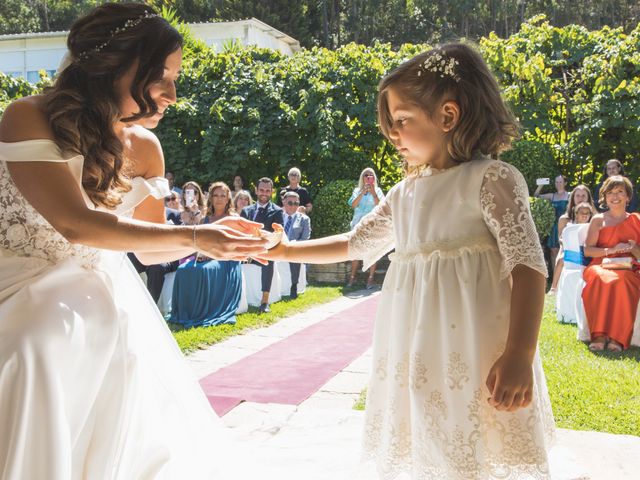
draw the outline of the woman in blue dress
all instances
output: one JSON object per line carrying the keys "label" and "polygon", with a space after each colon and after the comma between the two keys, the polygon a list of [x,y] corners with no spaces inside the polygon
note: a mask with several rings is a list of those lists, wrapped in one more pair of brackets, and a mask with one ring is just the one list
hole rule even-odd
{"label": "woman in blue dress", "polygon": [[555,211],[555,221],[552,230],[547,239],[547,246],[550,251],[550,276],[552,276],[560,246],[558,231],[558,222],[561,216],[566,213],[569,200],[569,192],[566,190],[567,184],[566,178],[562,175],[558,175],[555,179],[555,184],[556,192],[539,195],[543,185],[538,186],[534,194],[534,196],[550,201]]}
{"label": "woman in blue dress", "polygon": [[[353,217],[350,225],[353,230],[363,217],[373,210],[385,197],[382,191],[378,186],[376,174],[372,168],[365,168],[360,175],[358,186],[354,189],[352,194],[348,201],[349,206],[354,209]],[[352,260],[351,271],[348,286],[353,286],[355,281],[359,262],[358,260]],[[373,288],[376,268],[376,262],[369,269],[367,284],[367,289]]]}
{"label": "woman in blue dress", "polygon": [[[170,321],[188,328],[198,326],[207,326],[223,324],[233,324],[237,321],[235,315],[239,305],[241,296],[242,282],[240,262],[234,261],[220,261],[211,259],[202,255],[197,255],[181,265],[176,272],[172,298],[172,311]],[[202,223],[212,223],[230,215],[236,215],[232,205],[231,193],[229,188],[224,182],[216,182],[211,185],[207,202],[207,213]]]}

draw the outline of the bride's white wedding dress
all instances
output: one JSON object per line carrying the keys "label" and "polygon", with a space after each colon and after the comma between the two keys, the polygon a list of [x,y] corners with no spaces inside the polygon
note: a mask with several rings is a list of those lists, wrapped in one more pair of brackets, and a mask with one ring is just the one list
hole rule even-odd
{"label": "bride's white wedding dress", "polygon": [[[69,243],[21,195],[8,172],[7,161],[66,162],[80,185],[83,157],[64,158],[51,140],[33,140],[0,144],[0,480],[139,479],[183,479],[216,478],[216,467],[226,455],[219,450],[228,444],[218,418],[214,414],[145,287],[124,254]],[[133,178],[133,187],[114,214],[127,215],[148,195],[162,198],[169,191],[165,179]]]}

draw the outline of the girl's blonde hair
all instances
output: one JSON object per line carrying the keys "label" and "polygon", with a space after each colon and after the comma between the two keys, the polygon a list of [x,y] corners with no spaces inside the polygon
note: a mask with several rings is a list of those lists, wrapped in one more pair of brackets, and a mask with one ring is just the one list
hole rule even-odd
{"label": "girl's blonde hair", "polygon": [[[468,44],[450,43],[418,55],[402,64],[385,76],[380,82],[378,88],[378,120],[381,131],[389,141],[394,121],[389,110],[387,95],[392,87],[404,100],[422,109],[427,115],[432,116],[439,105],[445,101],[455,101],[460,109],[460,117],[458,122],[448,134],[447,150],[452,159],[459,163],[471,160],[476,151],[497,158],[499,153],[510,148],[512,141],[519,136],[519,124],[502,99],[498,83],[479,53]],[[409,172],[405,161],[405,173]]]}
{"label": "girl's blonde hair", "polygon": [[224,215],[232,215],[236,213],[232,200],[231,191],[227,184],[223,182],[214,182],[210,187],[208,191],[207,210],[207,216],[213,216],[215,213],[213,206],[213,194],[215,190],[219,188],[223,190],[227,198],[227,200],[224,211]]}
{"label": "girl's blonde hair", "polygon": [[359,190],[362,190],[364,186],[364,177],[366,173],[372,173],[374,177],[374,188],[378,188],[378,181],[377,176],[375,172],[372,168],[368,167],[364,169],[363,169],[360,175],[358,185]]}
{"label": "girl's blonde hair", "polygon": [[586,203],[586,204],[590,205],[592,215],[596,214],[597,210],[594,203],[592,194],[590,190],[587,186],[583,184],[579,184],[573,189],[569,195],[569,199],[567,207],[566,213],[571,223],[575,222],[576,204],[574,194],[577,190],[585,190],[588,195],[588,202],[581,202],[580,206],[581,205]]}

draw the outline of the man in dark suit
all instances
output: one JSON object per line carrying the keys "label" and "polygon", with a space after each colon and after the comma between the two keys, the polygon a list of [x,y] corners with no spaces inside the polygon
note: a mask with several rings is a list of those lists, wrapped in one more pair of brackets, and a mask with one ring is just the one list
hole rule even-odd
{"label": "man in dark suit", "polygon": [[[309,239],[311,233],[310,218],[297,210],[300,205],[300,197],[297,192],[289,191],[284,194],[283,201],[285,213],[283,226],[289,240],[292,241],[303,241]],[[291,281],[291,287],[290,294],[291,298],[297,298],[297,288],[301,267],[301,263],[290,263]]]}
{"label": "man in dark suit", "polygon": [[[258,181],[256,188],[256,194],[257,202],[250,206],[244,208],[241,213],[241,216],[250,220],[263,224],[265,230],[273,232],[272,224],[277,223],[283,226],[283,210],[271,201],[273,190],[273,182],[270,178],[264,177]],[[274,267],[273,262],[269,261],[267,265],[260,265],[262,268],[261,280],[262,284],[262,298],[260,308],[260,313],[266,313],[270,311],[268,301],[270,291],[272,282]]]}

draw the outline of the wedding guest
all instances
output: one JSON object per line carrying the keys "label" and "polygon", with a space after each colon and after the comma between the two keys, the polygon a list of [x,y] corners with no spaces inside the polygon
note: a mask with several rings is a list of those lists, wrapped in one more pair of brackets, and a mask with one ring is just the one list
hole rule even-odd
{"label": "wedding guest", "polygon": [[183,185],[182,204],[184,205],[184,209],[181,214],[181,220],[183,225],[196,225],[201,223],[206,211],[206,202],[205,197],[199,184],[193,181],[189,181]]}
{"label": "wedding guest", "polygon": [[[597,184],[594,190],[594,194],[595,198],[599,198],[599,192],[607,178],[616,175],[625,176],[624,167],[621,161],[617,159],[611,159],[606,162],[604,169],[604,175],[602,178],[601,182]],[[626,208],[626,211],[630,213],[637,211],[637,194],[634,194],[632,198]],[[605,211],[600,207],[598,206],[599,211]]]}
{"label": "wedding guest", "polygon": [[173,192],[177,192],[180,196],[182,193],[182,189],[176,186],[175,183],[175,175],[174,173],[170,171],[166,171],[165,174],[165,178],[169,183],[169,189]]}
{"label": "wedding guest", "polygon": [[[291,191],[285,193],[283,198],[284,208],[283,220],[284,222],[284,231],[290,241],[304,241],[310,239],[311,231],[310,218],[305,214],[298,211],[300,200],[298,193]],[[298,283],[302,264],[291,262],[289,263],[291,278],[291,282],[290,297],[294,299],[298,297]]]}
{"label": "wedding guest", "polygon": [[[177,269],[173,287],[171,321],[187,328],[198,326],[207,326],[223,324],[233,324],[237,321],[235,315],[240,302],[242,285],[242,274],[239,262],[213,260],[201,254],[180,265]],[[206,215],[202,223],[210,224],[232,215],[237,215],[232,205],[230,189],[224,182],[217,182],[210,185]]]}
{"label": "wedding guest", "polygon": [[[263,177],[258,182],[256,188],[256,194],[257,202],[250,206],[244,208],[241,212],[241,216],[245,218],[264,225],[264,230],[274,232],[273,225],[275,223],[283,225],[283,210],[271,201],[273,190],[273,181],[267,177]],[[273,261],[268,261],[266,265],[258,264],[262,269],[261,280],[262,297],[259,309],[260,313],[266,313],[270,312],[269,301],[268,301],[272,283],[274,270]]]}
{"label": "wedding guest", "polygon": [[575,208],[577,204],[587,203],[593,207],[593,210],[587,221],[588,222],[592,216],[596,214],[597,212],[590,190],[587,186],[580,184],[574,188],[570,194],[566,212],[558,219],[558,234],[560,241],[560,248],[557,257],[553,275],[552,285],[549,294],[555,294],[562,270],[564,265],[563,252],[563,248],[561,240],[563,229],[569,224],[576,223],[576,217]]}
{"label": "wedding guest", "polygon": [[[382,191],[378,186],[377,176],[372,168],[365,168],[360,175],[358,185],[353,191],[351,196],[348,201],[349,205],[354,211],[350,226],[353,231],[363,217],[373,210],[385,197]],[[357,272],[360,260],[352,260],[351,265],[351,272],[348,284],[349,287],[353,286],[356,279]],[[369,269],[368,277],[366,286],[367,290],[372,288],[375,280],[376,262],[374,262]]]}
{"label": "wedding guest", "polygon": [[181,200],[182,194],[172,190],[169,196],[165,197],[165,208],[167,223],[175,225],[182,225],[182,220],[181,215],[184,210]]}
{"label": "wedding guest", "polygon": [[241,190],[234,195],[233,200],[234,208],[236,212],[241,212],[244,208],[253,204],[253,199],[249,191],[245,190]]}
{"label": "wedding guest", "polygon": [[232,183],[233,189],[231,193],[233,199],[240,191],[246,191],[247,187],[246,183],[244,179],[241,175],[238,174],[233,177],[233,181]]}
{"label": "wedding guest", "polygon": [[161,145],[151,130],[157,126],[166,110],[176,102],[176,86],[182,62],[182,35],[148,4],[104,3],[74,22],[67,37],[68,51],[51,87],[38,95],[21,97],[5,108],[0,125],[0,333],[0,475],[5,479],[32,480],[176,478],[202,479],[222,478],[220,450],[228,444],[227,435],[181,354],[165,322],[124,253],[132,250],[145,265],[169,262],[195,250],[219,259],[238,259],[263,253],[266,242],[247,235],[256,225],[230,217],[212,225],[184,226],[166,225],[163,198],[169,194]]}
{"label": "wedding guest", "polygon": [[567,183],[566,178],[562,175],[558,175],[555,179],[555,192],[546,194],[539,194],[544,185],[538,185],[533,196],[550,201],[555,211],[555,219],[552,230],[547,239],[547,244],[550,254],[550,262],[549,264],[553,275],[553,270],[555,266],[556,260],[560,248],[558,229],[558,222],[561,216],[566,212],[569,198],[569,194],[566,189]]}
{"label": "wedding guest", "polygon": [[301,213],[308,214],[312,211],[312,205],[311,198],[306,188],[300,186],[301,177],[301,173],[300,169],[294,167],[289,170],[288,175],[289,185],[281,190],[277,198],[277,204],[282,207],[284,194],[288,192],[294,192],[298,194],[300,199],[300,205],[297,210]]}
{"label": "wedding guest", "polygon": [[601,208],[606,208],[605,212],[595,215],[591,220],[584,249],[585,256],[593,258],[584,272],[585,286],[582,292],[583,302],[591,336],[590,351],[601,351],[605,349],[614,352],[619,352],[628,347],[632,336],[638,303],[640,299],[640,277],[634,264],[614,259],[629,256],[634,260],[640,258],[640,214],[626,212],[626,208],[632,199],[633,187],[628,178],[618,175],[607,177],[599,193],[599,204]]}

